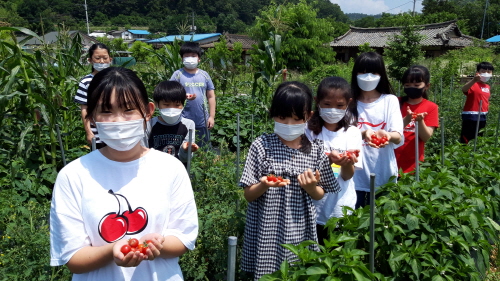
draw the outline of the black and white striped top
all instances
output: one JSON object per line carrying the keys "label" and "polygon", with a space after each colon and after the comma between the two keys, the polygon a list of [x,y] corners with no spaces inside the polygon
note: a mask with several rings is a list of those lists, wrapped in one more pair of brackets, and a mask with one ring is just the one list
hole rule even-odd
{"label": "black and white striped top", "polygon": [[[74,102],[75,102],[82,105],[87,105],[87,92],[89,85],[92,80],[94,76],[93,74],[88,74],[80,80],[76,94],[74,98]],[[91,124],[91,129],[96,139],[96,143],[101,143],[101,141],[98,136],[97,128]]]}
{"label": "black and white striped top", "polygon": [[[318,169],[320,173],[320,180],[318,184],[327,192],[339,192],[340,187],[332,171],[327,157],[324,152],[322,140],[314,140],[311,144],[311,152],[307,154],[284,145],[276,134],[264,134],[256,139],[251,145],[240,182],[240,186],[247,187],[259,183],[261,177],[270,174],[290,179],[290,184],[284,187],[271,187],[261,196],[248,204],[241,264],[242,271],[254,273],[255,280],[280,268],[280,264],[286,259],[292,261],[298,258],[279,244],[292,244],[296,245],[307,240],[317,241],[316,226],[316,209],[311,198],[298,182],[297,177],[309,168],[314,171]],[[309,247],[317,252],[319,248],[314,244]]]}

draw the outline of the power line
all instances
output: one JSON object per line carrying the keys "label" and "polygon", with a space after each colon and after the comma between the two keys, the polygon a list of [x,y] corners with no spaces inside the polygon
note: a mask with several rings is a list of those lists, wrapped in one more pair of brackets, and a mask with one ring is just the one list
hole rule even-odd
{"label": "power line", "polygon": [[398,6],[385,11],[380,14],[386,13],[390,11],[401,7],[408,4],[418,2],[416,1],[420,2],[423,0],[411,0],[407,2]]}

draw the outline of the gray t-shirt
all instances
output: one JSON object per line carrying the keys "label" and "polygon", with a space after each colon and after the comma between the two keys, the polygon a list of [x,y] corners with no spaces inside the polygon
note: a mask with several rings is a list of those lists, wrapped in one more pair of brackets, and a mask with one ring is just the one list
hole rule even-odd
{"label": "gray t-shirt", "polygon": [[181,69],[174,72],[170,80],[180,82],[185,89],[187,94],[196,94],[196,98],[193,100],[187,100],[185,107],[182,114],[183,117],[194,121],[196,128],[206,127],[206,121],[209,117],[209,112],[207,102],[206,92],[209,90],[215,90],[214,85],[209,75],[206,71],[200,69],[199,68],[195,74],[191,74],[182,69]]}

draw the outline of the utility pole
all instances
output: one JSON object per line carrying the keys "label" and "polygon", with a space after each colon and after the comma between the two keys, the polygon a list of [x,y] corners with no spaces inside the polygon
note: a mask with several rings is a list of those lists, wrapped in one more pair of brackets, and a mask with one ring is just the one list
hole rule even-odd
{"label": "utility pole", "polygon": [[89,25],[88,16],[87,5],[86,0],[85,0],[85,4],[84,4],[86,16],[86,21],[87,31],[87,35],[90,34]]}
{"label": "utility pole", "polygon": [[415,17],[415,12],[416,0],[413,0],[413,15],[411,16]]}
{"label": "utility pole", "polygon": [[191,33],[193,36],[196,32],[196,26],[194,24],[194,20],[195,16],[194,15],[194,11],[192,11],[192,24],[190,30],[191,28]]}
{"label": "utility pole", "polygon": [[483,37],[484,28],[485,22],[486,13],[488,4],[488,0],[486,0],[485,5],[485,7],[483,17],[482,27],[481,31],[481,35],[480,39],[484,38]]}

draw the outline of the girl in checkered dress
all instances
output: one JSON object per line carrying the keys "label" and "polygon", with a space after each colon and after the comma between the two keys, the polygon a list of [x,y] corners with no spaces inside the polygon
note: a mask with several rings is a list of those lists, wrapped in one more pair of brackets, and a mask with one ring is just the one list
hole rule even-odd
{"label": "girl in checkered dress", "polygon": [[[293,261],[298,258],[279,244],[296,244],[308,240],[317,241],[316,228],[316,210],[312,200],[320,200],[326,192],[338,192],[340,188],[330,167],[328,159],[324,152],[321,140],[309,141],[304,134],[306,122],[312,115],[312,92],[307,86],[299,82],[285,82],[278,87],[273,98],[270,115],[275,121],[274,134],[264,134],[256,139],[250,147],[240,184],[244,189],[244,195],[248,202],[241,269],[253,276],[256,281],[262,276],[277,271],[284,260]],[[271,174],[284,179],[281,181],[270,181],[267,176]],[[319,250],[315,243],[309,247],[314,250]]]}

